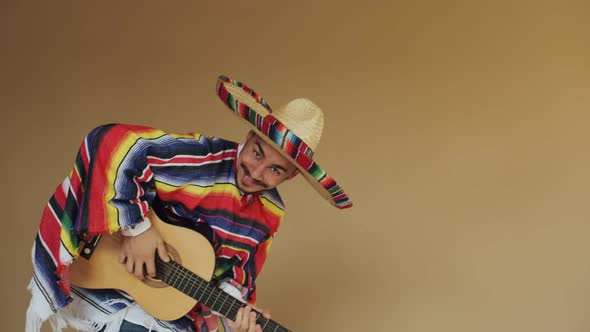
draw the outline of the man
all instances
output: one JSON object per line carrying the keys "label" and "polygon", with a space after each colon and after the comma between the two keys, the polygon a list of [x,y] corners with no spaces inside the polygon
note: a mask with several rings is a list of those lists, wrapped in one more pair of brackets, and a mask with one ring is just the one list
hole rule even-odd
{"label": "man", "polygon": [[[27,314],[27,331],[37,331],[43,321],[52,316],[51,322],[55,330],[70,325],[83,330],[107,331],[225,331],[248,332],[261,331],[251,307],[256,301],[255,281],[264,263],[274,235],[282,221],[284,206],[276,188],[279,184],[300,174],[325,198],[338,208],[348,208],[353,204],[337,183],[313,161],[313,152],[319,141],[323,126],[323,113],[308,99],[296,99],[277,111],[272,111],[267,102],[246,85],[221,75],[217,85],[217,94],[228,107],[252,128],[243,146],[226,140],[194,134],[170,134],[154,128],[117,124],[97,127],[89,133],[80,148],[73,171],[56,190],[45,209],[33,249],[34,274],[30,286],[32,297]],[[138,278],[144,279],[144,269],[150,277],[155,275],[154,255],[158,254],[163,261],[169,260],[167,249],[161,236],[151,224],[148,214],[152,208],[169,217],[165,221],[196,230],[207,236],[216,251],[215,272],[213,278],[220,288],[250,305],[241,308],[233,321],[219,316],[209,308],[199,303],[185,316],[175,321],[161,321],[150,316],[127,294],[117,290],[90,290],[68,285],[68,266],[79,254],[81,242],[99,234],[108,234],[120,231],[123,236],[119,262]]]}

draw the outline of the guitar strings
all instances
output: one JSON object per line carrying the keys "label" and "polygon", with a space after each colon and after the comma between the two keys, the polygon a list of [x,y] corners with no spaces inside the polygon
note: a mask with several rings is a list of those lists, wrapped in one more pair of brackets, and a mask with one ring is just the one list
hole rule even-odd
{"label": "guitar strings", "polygon": [[[198,287],[194,290],[198,292],[202,285],[205,284],[204,290],[202,291],[207,297],[207,301],[216,292],[220,292],[225,298],[220,308],[219,313],[223,309],[227,309],[225,316],[228,316],[231,311],[234,320],[238,309],[235,307],[236,301],[239,301],[228,294],[216,288],[208,282],[175,262],[171,262],[167,263],[160,260],[161,259],[156,259],[156,264],[168,277],[173,278],[179,271],[178,275],[182,278],[180,281],[182,286],[182,281],[187,279],[192,283],[184,285],[188,285],[191,292],[193,291],[193,285],[198,283]],[[266,319],[262,314],[257,312],[257,320],[261,320],[263,331],[282,332],[290,332],[288,330],[276,322],[270,319]],[[227,302],[227,298],[233,299],[232,305]],[[271,328],[275,325],[273,330],[267,330],[266,327]],[[240,302],[238,308],[245,304]],[[226,308],[226,303],[230,307]],[[184,291],[184,287],[182,287],[182,291]],[[176,282],[172,282],[173,285]]]}
{"label": "guitar strings", "polygon": [[[221,292],[218,294],[226,295],[226,293],[216,290],[214,286],[210,285],[207,281],[197,276],[195,277],[193,273],[178,265],[175,266],[169,263],[162,263],[165,265],[159,264],[159,265],[167,274],[170,279],[174,279],[170,286],[176,287],[174,285],[178,280],[180,283],[179,287],[178,285],[179,290],[184,291],[186,286],[190,287],[189,291],[196,291],[198,292],[203,284],[206,285],[202,291],[207,298],[205,301],[209,299],[217,291]],[[197,289],[193,289],[194,284],[198,285]],[[188,279],[191,283],[182,283]],[[179,280],[177,276],[183,278]],[[172,270],[172,274],[170,274],[170,270]]]}
{"label": "guitar strings", "polygon": [[[163,263],[158,264],[171,280],[170,285],[184,292],[185,290],[185,286],[189,286],[189,292],[192,293],[193,291],[197,292],[201,291],[202,295],[203,302],[207,302],[217,292],[217,299],[219,299],[219,295],[224,296],[224,301],[219,309],[215,309],[213,305],[211,306],[213,310],[220,312],[225,312],[225,316],[234,320],[238,309],[244,304],[239,302],[237,308],[235,305],[238,300],[232,297],[228,294],[217,289],[212,285],[198,276],[195,277],[193,273],[176,263]],[[183,283],[187,278],[190,283]],[[181,284],[175,286],[178,280]],[[229,297],[234,302],[227,301]],[[193,289],[195,284],[197,284],[197,288]],[[172,269],[172,274],[169,273]],[[201,289],[204,284],[204,288],[201,290]],[[179,276],[182,279],[178,279]]]}
{"label": "guitar strings", "polygon": [[[180,285],[178,287],[182,292],[186,288],[180,286],[189,286],[189,291],[199,292],[204,284],[203,292],[203,298],[207,296],[206,300],[201,301],[203,302],[207,301],[217,291],[221,295],[226,297],[223,304],[219,310],[220,313],[225,308],[226,316],[230,314],[231,311],[238,312],[234,307],[237,299],[231,297],[234,303],[227,302],[227,298],[230,297],[229,294],[223,292],[217,289],[205,280],[195,275],[178,264],[175,266],[170,263],[161,262],[165,265],[157,264],[166,271],[167,276],[171,279],[177,276],[181,277],[183,279],[179,280],[176,278],[170,285],[174,287],[175,282],[180,281]],[[194,284],[197,284],[198,288],[194,289]],[[187,280],[191,283],[181,283]],[[170,270],[172,270],[172,274],[170,274]],[[238,305],[241,306],[241,301]]]}

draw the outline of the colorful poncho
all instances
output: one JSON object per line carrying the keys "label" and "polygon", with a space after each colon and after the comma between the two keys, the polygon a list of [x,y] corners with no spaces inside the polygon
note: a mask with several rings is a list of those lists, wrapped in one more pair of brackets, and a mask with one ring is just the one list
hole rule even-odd
{"label": "colorful poncho", "polygon": [[80,146],[73,169],[51,197],[43,213],[39,230],[33,246],[32,255],[34,271],[30,287],[33,296],[27,314],[27,331],[38,331],[41,323],[72,301],[68,277],[68,266],[78,255],[80,241],[89,236],[113,233],[142,221],[155,199],[164,204],[167,209],[189,224],[206,224],[214,230],[217,238],[215,279],[229,281],[240,289],[246,301],[255,303],[255,281],[266,259],[269,247],[282,219],[284,207],[277,191],[273,189],[256,195],[249,201],[236,185],[235,175],[238,145],[231,141],[194,134],[171,134],[149,127],[113,124],[98,127],[91,131]]}

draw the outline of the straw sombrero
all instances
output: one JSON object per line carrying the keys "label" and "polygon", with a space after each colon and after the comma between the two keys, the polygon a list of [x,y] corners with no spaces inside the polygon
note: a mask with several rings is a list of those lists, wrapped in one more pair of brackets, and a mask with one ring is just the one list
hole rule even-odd
{"label": "straw sombrero", "polygon": [[333,205],[341,209],[351,207],[352,202],[336,181],[325,172],[318,164],[313,161],[313,155],[322,134],[324,118],[322,111],[312,101],[302,98],[293,100],[277,111],[273,111],[267,102],[253,90],[242,83],[222,75],[218,78],[217,93],[220,98],[234,113],[247,122],[258,135],[278,151],[297,167],[302,175],[314,188],[318,192]]}

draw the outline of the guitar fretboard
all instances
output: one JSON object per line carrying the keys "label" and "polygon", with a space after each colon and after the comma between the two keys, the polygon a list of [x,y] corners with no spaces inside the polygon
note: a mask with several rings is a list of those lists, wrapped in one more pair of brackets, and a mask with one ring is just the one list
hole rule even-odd
{"label": "guitar fretboard", "polygon": [[[207,281],[174,261],[164,262],[156,256],[157,273],[157,277],[164,282],[207,306],[217,313],[232,320],[235,320],[238,310],[246,305],[244,303],[218,288],[212,283]],[[266,319],[261,313],[257,312],[256,320],[264,332],[291,332],[289,330],[274,321],[270,319]]]}

